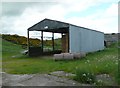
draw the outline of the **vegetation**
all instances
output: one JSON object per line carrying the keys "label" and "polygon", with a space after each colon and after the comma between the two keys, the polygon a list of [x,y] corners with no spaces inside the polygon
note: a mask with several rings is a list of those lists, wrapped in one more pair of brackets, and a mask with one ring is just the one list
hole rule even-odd
{"label": "vegetation", "polygon": [[[6,34],[2,34],[2,38],[8,41],[13,43],[27,46],[27,38],[23,36],[14,35]],[[33,46],[39,46],[41,42],[39,39],[34,39],[30,38],[30,45]]]}
{"label": "vegetation", "polygon": [[96,79],[95,80],[95,75],[93,73],[86,69],[83,70],[82,68],[82,70],[78,69],[76,69],[76,77],[75,75],[74,80],[78,81],[82,83],[92,84],[95,83]]}
{"label": "vegetation", "polygon": [[[49,73],[55,71],[61,70],[67,72],[75,73],[77,72],[78,74],[78,75],[84,72],[85,74],[90,73],[87,78],[84,78],[85,80],[81,80],[89,83],[92,83],[88,81],[85,81],[86,79],[90,78],[93,80],[94,80],[94,76],[100,74],[108,74],[113,77],[114,77],[117,83],[118,81],[120,85],[120,78],[118,70],[118,50],[117,45],[116,43],[105,49],[105,50],[92,53],[87,54],[87,56],[78,60],[70,61],[54,61],[52,56],[34,57],[29,57],[21,53],[24,49],[23,50],[22,46],[14,43],[9,42],[3,39],[2,44],[3,45],[0,45],[3,49],[2,50],[2,63],[3,71],[8,73],[15,74],[26,74],[43,73]],[[91,73],[94,74],[94,75],[92,75],[91,74]],[[78,70],[78,72],[76,71]]]}
{"label": "vegetation", "polygon": [[[0,37],[1,35],[3,39],[16,44],[22,45],[22,47],[26,48],[27,46],[27,38],[23,36],[15,35],[17,34],[13,35],[7,34],[4,34],[0,35]],[[39,47],[41,46],[41,40],[36,38],[36,39],[31,38],[29,39],[30,43],[30,46]],[[45,40],[43,41],[44,45],[44,48],[48,48],[52,49],[51,45],[52,47],[52,40]],[[60,44],[61,39],[59,38],[57,39],[55,39],[54,42],[55,49],[61,49],[61,42]]]}

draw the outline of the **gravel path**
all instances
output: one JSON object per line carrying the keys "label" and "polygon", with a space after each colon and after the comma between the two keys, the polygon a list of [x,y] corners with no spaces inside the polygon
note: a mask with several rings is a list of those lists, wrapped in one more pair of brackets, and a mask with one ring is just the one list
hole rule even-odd
{"label": "gravel path", "polygon": [[[18,75],[8,74],[4,72],[1,72],[0,75],[2,75],[2,77],[0,79],[2,79],[2,84],[0,84],[1,87],[1,85],[4,86],[92,86],[88,84],[83,84],[73,80],[72,80],[67,77],[75,76],[75,74],[67,73],[63,71],[55,71],[57,72],[53,72],[49,74],[30,74]],[[96,78],[96,80],[103,82],[105,83],[103,84],[110,85],[117,85],[113,79],[112,77],[111,77],[107,74],[100,74],[102,75],[97,75]]]}
{"label": "gravel path", "polygon": [[[48,75],[49,74],[36,74],[26,75],[28,74],[22,75],[18,75],[8,74],[3,72],[2,75],[2,85],[5,86],[84,86],[86,85],[87,87],[87,84],[81,84],[73,80],[68,79],[68,78],[63,77],[62,78],[60,74],[59,75],[59,76],[56,75],[56,71],[55,73],[52,73]],[[65,74],[62,72],[61,71],[62,76],[67,75]],[[57,72],[58,73],[59,73],[61,72]]]}

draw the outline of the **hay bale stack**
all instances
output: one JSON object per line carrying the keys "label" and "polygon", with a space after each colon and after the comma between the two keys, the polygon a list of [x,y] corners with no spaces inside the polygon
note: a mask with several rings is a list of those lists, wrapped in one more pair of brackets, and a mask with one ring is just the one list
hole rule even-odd
{"label": "hay bale stack", "polygon": [[78,59],[86,56],[86,53],[82,52],[80,53],[64,53],[58,54],[54,54],[54,60],[69,60]]}
{"label": "hay bale stack", "polygon": [[54,60],[63,60],[63,54],[54,54]]}
{"label": "hay bale stack", "polygon": [[75,59],[78,59],[86,56],[86,53],[82,52],[80,53],[73,53]]}
{"label": "hay bale stack", "polygon": [[64,60],[73,60],[74,59],[74,55],[70,53],[63,53]]}
{"label": "hay bale stack", "polygon": [[78,59],[81,58],[81,54],[79,53],[73,53],[74,57],[74,59]]}
{"label": "hay bale stack", "polygon": [[86,55],[86,53],[84,52],[80,52],[81,56],[81,57],[85,57]]}
{"label": "hay bale stack", "polygon": [[54,60],[70,60],[74,59],[74,55],[69,53],[62,53],[60,54],[54,54]]}

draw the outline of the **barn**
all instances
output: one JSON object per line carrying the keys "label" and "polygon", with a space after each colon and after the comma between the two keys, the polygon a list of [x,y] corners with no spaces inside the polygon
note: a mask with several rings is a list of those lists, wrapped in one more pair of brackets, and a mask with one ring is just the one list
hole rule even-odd
{"label": "barn", "polygon": [[[28,36],[28,49],[29,55],[42,55],[46,53],[47,55],[47,52],[44,52],[43,47],[44,47],[43,40],[43,32],[51,32],[52,34],[52,46],[53,50],[52,53],[73,53],[86,52],[84,53],[92,52],[100,50],[103,50],[104,48],[104,33],[99,31],[93,30],[88,28],[82,27],[67,23],[59,21],[49,19],[45,19],[41,21],[32,26],[33,27],[28,28],[27,32]],[[29,38],[30,34],[28,33],[31,31],[39,31],[37,32],[41,31],[41,42],[42,40],[41,47],[39,48],[34,48],[30,46],[30,42]],[[56,51],[54,47],[54,34],[56,33],[61,33],[62,37],[61,40],[62,38],[62,47],[61,52]]]}

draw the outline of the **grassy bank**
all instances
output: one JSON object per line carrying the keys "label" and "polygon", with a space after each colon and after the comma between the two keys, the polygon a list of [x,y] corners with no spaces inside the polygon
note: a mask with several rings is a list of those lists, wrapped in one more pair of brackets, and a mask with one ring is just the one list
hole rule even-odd
{"label": "grassy bank", "polygon": [[54,61],[52,56],[38,57],[29,57],[21,54],[20,52],[23,50],[20,45],[18,45],[8,42],[4,40],[3,39],[2,48],[3,48],[2,52],[3,58],[2,56],[3,67],[3,71],[8,72],[6,73],[19,74],[25,74],[42,73],[47,73],[55,71],[62,70],[66,72],[68,72],[75,73],[78,68],[81,70],[89,70],[96,75],[101,74],[108,74],[115,78],[117,83],[118,80],[120,80],[118,77],[118,53],[117,44],[114,44],[108,48],[105,49],[105,50],[93,53],[89,53],[85,58],[81,58],[80,60],[66,61]]}

